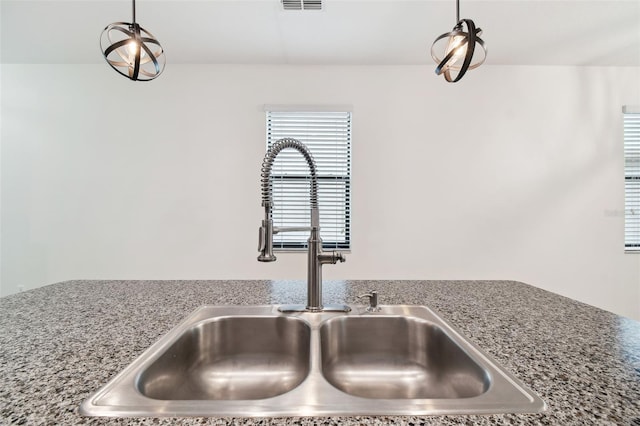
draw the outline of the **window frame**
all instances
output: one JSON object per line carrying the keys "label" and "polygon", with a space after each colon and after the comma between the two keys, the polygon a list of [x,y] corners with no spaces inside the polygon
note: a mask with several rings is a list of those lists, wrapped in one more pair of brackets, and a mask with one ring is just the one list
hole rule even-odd
{"label": "window frame", "polygon": [[640,254],[640,107],[625,106],[623,109],[623,132],[624,154],[624,179],[625,183],[624,206],[624,245],[625,253],[633,253]]}
{"label": "window frame", "polygon": [[[342,106],[338,107],[298,106],[265,106],[266,150],[276,141],[285,137],[292,137],[306,145],[316,160],[318,188],[318,201],[320,216],[321,237],[323,241],[323,249],[350,252],[352,245],[351,207],[352,189],[352,126],[353,114],[351,108]],[[285,126],[279,127],[273,123],[272,118],[276,116],[281,119],[286,119],[287,114],[316,116],[345,115],[343,120],[336,119],[337,124],[345,126],[345,138],[335,137],[326,141],[326,149],[330,150],[334,146],[337,160],[345,163],[342,173],[324,173],[322,161],[328,161],[327,153],[323,152],[316,158],[319,144],[323,144],[316,135],[305,137],[304,132],[299,135],[289,135]],[[293,233],[274,234],[273,249],[279,252],[297,252],[307,250],[308,231]],[[296,168],[280,172],[276,166],[281,153],[274,162],[271,177],[271,186],[276,182],[310,186],[310,177],[307,166],[301,170]],[[282,204],[277,201],[277,192],[274,187],[274,205],[271,213],[274,226],[309,226],[308,221],[303,225],[299,223],[284,223],[277,218],[283,212],[274,213]],[[332,226],[322,226],[328,217],[333,217]],[[309,198],[307,193],[296,201],[308,203]],[[332,199],[333,208],[327,208],[327,199]],[[293,151],[293,155],[299,156],[301,162],[305,162],[301,154]],[[339,238],[338,228],[343,229],[344,238]],[[340,203],[336,203],[334,197],[339,193]]]}

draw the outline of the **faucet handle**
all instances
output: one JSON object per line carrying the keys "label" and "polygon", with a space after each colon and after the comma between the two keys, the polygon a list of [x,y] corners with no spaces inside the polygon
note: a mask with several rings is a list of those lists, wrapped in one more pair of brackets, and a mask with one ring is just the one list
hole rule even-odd
{"label": "faucet handle", "polygon": [[320,264],[335,264],[339,262],[342,263],[346,261],[346,257],[342,253],[335,251],[319,253],[317,257]]}
{"label": "faucet handle", "polygon": [[378,305],[378,292],[372,289],[369,293],[358,296],[358,298],[363,298],[367,297],[369,302],[369,306],[366,308],[367,312],[376,312],[380,311],[380,307]]}

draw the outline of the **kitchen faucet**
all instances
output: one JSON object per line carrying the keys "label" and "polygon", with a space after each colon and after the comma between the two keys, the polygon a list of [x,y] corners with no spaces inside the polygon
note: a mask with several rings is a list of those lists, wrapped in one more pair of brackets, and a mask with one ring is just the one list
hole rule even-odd
{"label": "kitchen faucet", "polygon": [[[260,254],[257,259],[261,262],[269,262],[276,261],[276,257],[273,253],[273,235],[283,232],[304,231],[310,231],[310,235],[308,240],[307,305],[286,305],[279,308],[280,312],[315,312],[330,311],[347,312],[351,310],[348,306],[340,305],[332,305],[322,306],[322,265],[346,261],[345,257],[339,252],[323,252],[320,234],[318,200],[317,172],[315,162],[308,148],[298,140],[291,138],[284,138],[275,142],[268,151],[263,159],[261,171],[262,204],[264,208],[265,216],[259,231],[259,249]],[[274,161],[279,153],[285,148],[293,148],[301,153],[309,166],[311,179],[310,199],[311,219],[309,227],[275,227],[271,218],[272,200],[271,173]]]}

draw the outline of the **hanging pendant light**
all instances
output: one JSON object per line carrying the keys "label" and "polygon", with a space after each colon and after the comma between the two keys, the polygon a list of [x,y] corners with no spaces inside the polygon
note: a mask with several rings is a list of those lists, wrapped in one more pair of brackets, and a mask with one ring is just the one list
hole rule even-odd
{"label": "hanging pendant light", "polygon": [[101,50],[105,59],[113,69],[122,75],[134,81],[148,81],[154,79],[161,74],[164,69],[166,62],[163,48],[153,35],[137,24],[136,17],[135,0],[132,0],[133,6],[133,23],[121,22],[116,22],[109,25],[103,30],[100,39]]}
{"label": "hanging pendant light", "polygon": [[[484,41],[479,36],[483,30],[476,27],[473,21],[469,19],[460,19],[459,10],[459,0],[456,0],[456,24],[451,32],[440,35],[434,42],[431,48],[431,55],[435,62],[438,64],[435,71],[437,75],[443,74],[445,78],[448,82],[457,82],[464,76],[467,71],[478,67],[485,61],[487,52]],[[451,71],[458,71],[454,78]]]}

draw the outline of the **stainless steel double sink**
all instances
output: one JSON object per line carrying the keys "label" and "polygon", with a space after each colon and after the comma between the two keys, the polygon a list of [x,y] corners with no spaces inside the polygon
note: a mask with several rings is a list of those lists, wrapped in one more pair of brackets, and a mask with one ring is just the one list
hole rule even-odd
{"label": "stainless steel double sink", "polygon": [[276,306],[206,306],[199,308],[147,350],[137,359],[81,405],[80,411],[82,415],[127,417],[138,416],[237,416],[248,417],[281,416],[485,414],[541,412],[547,408],[544,402],[426,306],[382,306],[379,312],[368,312],[363,305],[347,313],[280,313]]}

